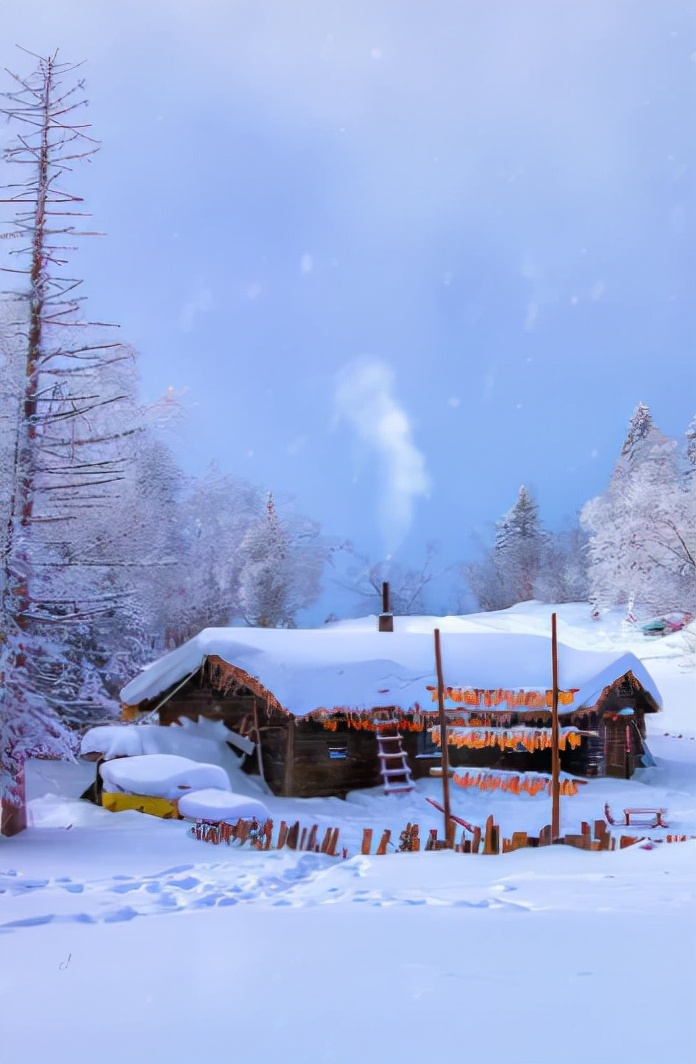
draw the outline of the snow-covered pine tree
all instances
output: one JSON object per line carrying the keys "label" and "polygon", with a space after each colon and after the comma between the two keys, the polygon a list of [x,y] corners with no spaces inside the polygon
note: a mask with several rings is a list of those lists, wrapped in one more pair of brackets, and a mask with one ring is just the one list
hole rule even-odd
{"label": "snow-covered pine tree", "polygon": [[321,577],[326,557],[326,551],[320,540],[318,525],[304,518],[281,521],[277,511],[272,493],[268,493],[264,515],[250,526],[240,545],[241,568],[239,579],[239,601],[242,614],[250,626],[295,628],[297,611],[310,605],[318,596],[321,586]]}
{"label": "snow-covered pine tree", "polygon": [[17,264],[9,273],[22,281],[22,291],[4,303],[2,358],[0,512],[3,522],[3,549],[0,570],[0,751],[2,762],[2,832],[9,835],[25,827],[24,762],[31,755],[65,756],[77,739],[66,725],[116,707],[100,671],[107,649],[103,644],[109,622],[126,636],[123,607],[132,602],[133,590],[129,575],[136,561],[115,550],[116,532],[123,529],[123,486],[132,476],[135,442],[142,430],[135,400],[135,369],[132,353],[119,343],[95,338],[95,330],[80,315],[79,281],[65,274],[68,253],[79,232],[80,198],[66,189],[65,178],[78,162],[97,150],[80,113],[85,105],[82,82],[73,80],[76,68],[53,57],[40,58],[33,74],[25,79],[14,75],[15,90],[5,94],[2,111],[21,131],[3,154],[10,173],[16,164],[19,176],[1,201],[14,208],[13,240],[5,245]]}
{"label": "snow-covered pine tree", "polygon": [[525,487],[521,485],[515,505],[497,522],[493,559],[499,582],[509,600],[509,605],[534,598],[536,581],[540,570],[542,552],[545,540],[538,514],[538,506]]}
{"label": "snow-covered pine tree", "polygon": [[653,423],[649,411],[641,402],[632,416],[626,439],[606,492],[585,504],[580,521],[590,535],[588,551],[591,601],[594,606],[614,607],[623,605],[634,595],[637,617],[679,610],[693,612],[696,589],[694,559],[696,555],[693,478],[679,477],[676,441],[665,436]]}
{"label": "snow-covered pine tree", "polygon": [[631,417],[625,439],[621,451],[621,457],[630,465],[634,463],[644,441],[649,438],[651,434],[655,429],[651,413],[648,406],[639,401]]}
{"label": "snow-covered pine tree", "polygon": [[492,611],[503,609],[538,596],[543,590],[539,582],[543,554],[547,547],[548,537],[541,525],[538,514],[538,505],[524,486],[519,489],[516,504],[496,522],[493,548],[484,548],[483,560],[466,563],[461,569],[467,584],[483,610]]}

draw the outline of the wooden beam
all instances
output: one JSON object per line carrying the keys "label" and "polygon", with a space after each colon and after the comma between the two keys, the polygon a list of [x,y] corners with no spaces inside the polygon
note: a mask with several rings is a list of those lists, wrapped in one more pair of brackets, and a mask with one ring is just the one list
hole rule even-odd
{"label": "wooden beam", "polygon": [[447,735],[447,727],[444,706],[444,686],[440,642],[440,631],[436,628],[434,632],[436,666],[437,674],[438,704],[440,732],[440,744],[442,755],[442,782],[444,817],[444,838],[449,841],[453,836],[453,827],[450,810],[449,775],[449,769]]}
{"label": "wooden beam", "polygon": [[556,613],[554,612],[551,617],[552,629],[552,771],[551,792],[552,802],[551,831],[552,841],[558,840],[560,833],[560,767],[558,703],[559,699],[558,676],[558,662]]}

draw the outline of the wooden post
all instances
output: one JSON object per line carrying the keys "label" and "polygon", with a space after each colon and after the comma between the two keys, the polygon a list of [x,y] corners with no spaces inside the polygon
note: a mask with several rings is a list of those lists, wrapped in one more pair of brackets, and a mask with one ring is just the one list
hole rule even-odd
{"label": "wooden post", "polygon": [[442,754],[442,779],[444,822],[444,836],[448,841],[452,836],[452,827],[450,807],[449,782],[449,768],[447,734],[447,729],[444,706],[444,687],[440,643],[440,631],[436,627],[434,634],[437,681],[440,734],[440,743]]}
{"label": "wooden post", "polygon": [[551,795],[552,799],[551,830],[552,841],[558,840],[560,833],[560,768],[559,735],[558,700],[559,695],[558,684],[558,663],[556,613],[554,612],[551,617],[552,627],[552,780]]}
{"label": "wooden post", "polygon": [[293,792],[294,774],[295,722],[295,718],[290,718],[288,725],[286,740],[285,761],[283,783],[283,795],[287,797],[291,797]]}
{"label": "wooden post", "polygon": [[254,727],[256,738],[256,746],[257,764],[260,778],[264,783],[266,782],[264,772],[259,722],[256,696],[253,697],[253,713]]}
{"label": "wooden post", "polygon": [[376,851],[376,855],[386,855],[387,846],[390,840],[391,836],[391,830],[385,829],[383,833],[379,843]]}

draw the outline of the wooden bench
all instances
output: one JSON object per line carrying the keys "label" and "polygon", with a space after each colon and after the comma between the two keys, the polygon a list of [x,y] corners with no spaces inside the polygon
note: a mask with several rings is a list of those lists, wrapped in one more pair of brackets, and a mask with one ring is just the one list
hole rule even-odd
{"label": "wooden bench", "polygon": [[663,808],[626,808],[623,810],[625,819],[624,821],[625,825],[630,825],[633,817],[633,823],[649,823],[645,818],[651,818],[648,826],[653,827],[661,826],[665,828],[669,826],[663,819],[663,814],[667,814],[667,809]]}

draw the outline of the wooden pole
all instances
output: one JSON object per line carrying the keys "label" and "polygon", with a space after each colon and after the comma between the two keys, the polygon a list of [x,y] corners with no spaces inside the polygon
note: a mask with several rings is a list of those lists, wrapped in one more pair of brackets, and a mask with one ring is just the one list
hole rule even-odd
{"label": "wooden pole", "polygon": [[295,731],[295,719],[291,718],[288,725],[286,740],[285,761],[283,781],[283,796],[289,797],[293,796],[294,782]]}
{"label": "wooden pole", "polygon": [[444,687],[440,643],[440,631],[436,628],[434,632],[436,666],[437,676],[438,702],[440,731],[440,742],[442,754],[442,779],[444,822],[444,836],[446,840],[450,839],[453,825],[451,821],[449,787],[449,765],[447,735],[447,727],[444,706]]}
{"label": "wooden pole", "polygon": [[552,802],[551,831],[552,841],[558,840],[560,833],[560,756],[559,752],[558,681],[558,662],[556,613],[553,613],[551,618],[552,628],[552,783],[551,792]]}

